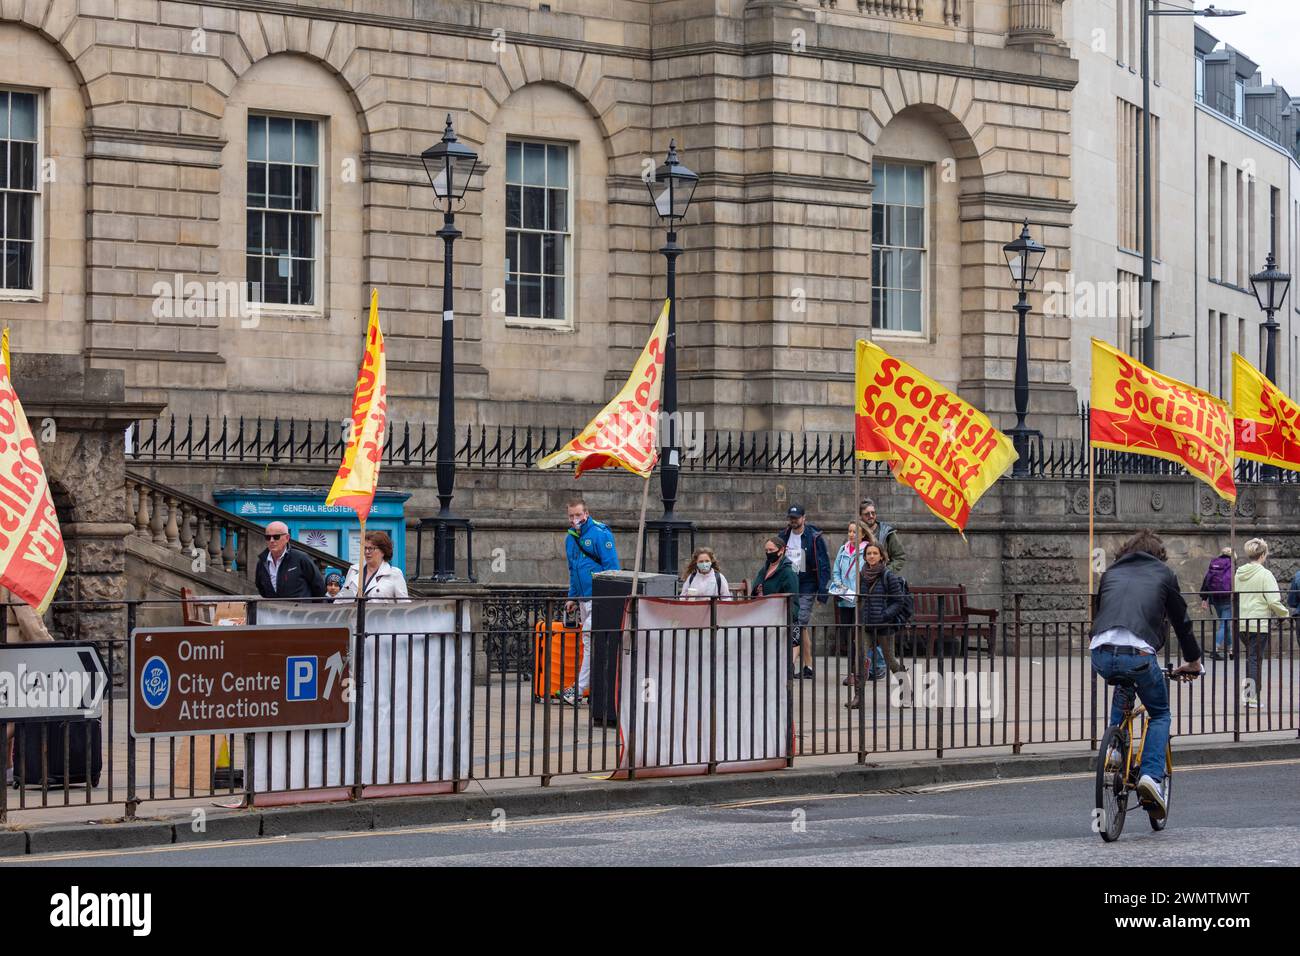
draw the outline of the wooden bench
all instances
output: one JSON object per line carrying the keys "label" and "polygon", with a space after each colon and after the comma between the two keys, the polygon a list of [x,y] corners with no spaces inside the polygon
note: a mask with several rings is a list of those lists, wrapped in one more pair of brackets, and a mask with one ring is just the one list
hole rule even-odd
{"label": "wooden bench", "polygon": [[[901,650],[905,645],[932,658],[942,629],[942,639],[953,646],[953,654],[966,654],[972,640],[978,654],[981,642],[990,654],[994,654],[994,641],[998,613],[996,609],[978,608],[968,604],[965,585],[950,586],[915,586],[910,588],[914,605],[913,622],[896,636],[897,645]],[[943,605],[942,628],[939,613],[940,597]]]}

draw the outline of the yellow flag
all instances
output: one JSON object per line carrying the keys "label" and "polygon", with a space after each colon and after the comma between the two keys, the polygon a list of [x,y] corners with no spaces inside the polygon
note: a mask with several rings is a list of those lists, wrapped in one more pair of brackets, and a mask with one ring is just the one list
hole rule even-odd
{"label": "yellow flag", "polygon": [[873,343],[858,339],[855,372],[855,451],[857,458],[888,461],[897,481],[914,489],[930,510],[953,528],[963,532],[974,504],[1018,457],[1009,438],[994,427],[983,413],[912,366],[895,358]]}
{"label": "yellow flag", "polygon": [[666,300],[653,332],[624,387],[580,433],[562,448],[540,460],[537,467],[545,470],[567,462],[576,462],[575,478],[584,471],[613,466],[622,467],[644,478],[649,477],[658,458],[657,439],[669,304]]}
{"label": "yellow flag", "polygon": [[1173,378],[1159,374],[1109,344],[1094,338],[1092,342],[1092,366],[1090,432],[1092,446],[1162,458],[1183,465],[1191,474],[1206,482],[1222,497],[1233,502],[1237,497],[1233,476],[1233,426],[1228,405],[1207,392]]}
{"label": "yellow flag", "polygon": [[0,583],[41,614],[47,609],[67,568],[65,544],[35,440],[9,375],[10,360],[7,327],[0,338],[3,366],[0,372],[0,529]]}
{"label": "yellow flag", "polygon": [[350,433],[344,456],[325,503],[353,508],[363,524],[371,508],[378,481],[387,424],[385,347],[378,317],[378,289],[372,289],[365,347],[354,392]]}
{"label": "yellow flag", "polygon": [[1274,385],[1241,355],[1233,352],[1233,407],[1236,456],[1292,470],[1300,470],[1300,406]]}

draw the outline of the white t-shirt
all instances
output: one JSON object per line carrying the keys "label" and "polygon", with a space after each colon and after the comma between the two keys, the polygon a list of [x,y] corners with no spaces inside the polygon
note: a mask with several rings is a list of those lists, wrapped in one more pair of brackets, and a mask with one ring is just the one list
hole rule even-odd
{"label": "white t-shirt", "polygon": [[794,571],[798,574],[805,572],[805,559],[806,553],[803,548],[801,534],[797,534],[792,531],[789,536],[786,547],[786,556],[790,561]]}
{"label": "white t-shirt", "polygon": [[1147,643],[1125,628],[1112,628],[1097,635],[1090,643],[1090,650],[1105,645],[1109,645],[1135,647],[1145,652],[1154,654],[1155,650]]}

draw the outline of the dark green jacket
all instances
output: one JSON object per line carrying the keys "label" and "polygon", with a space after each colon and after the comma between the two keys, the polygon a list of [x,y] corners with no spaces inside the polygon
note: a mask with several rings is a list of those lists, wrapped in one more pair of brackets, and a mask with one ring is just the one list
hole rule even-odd
{"label": "dark green jacket", "polygon": [[788,602],[790,619],[793,624],[799,590],[798,576],[788,558],[782,557],[774,574],[765,580],[766,564],[760,568],[751,585],[750,594],[767,596],[779,594],[790,594],[795,598]]}

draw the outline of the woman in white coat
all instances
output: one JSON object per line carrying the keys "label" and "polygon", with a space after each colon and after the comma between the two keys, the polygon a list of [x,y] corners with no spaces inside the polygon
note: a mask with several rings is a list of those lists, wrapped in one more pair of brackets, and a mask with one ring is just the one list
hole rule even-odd
{"label": "woman in white coat", "polygon": [[[381,531],[368,531],[365,535],[364,548],[365,576],[365,598],[370,599],[385,599],[402,600],[410,598],[403,573],[389,564],[393,553],[392,541],[386,533]],[[359,566],[352,565],[343,586],[336,596],[335,602],[357,597],[360,575]]]}

